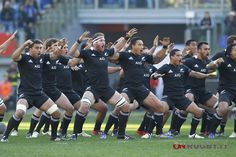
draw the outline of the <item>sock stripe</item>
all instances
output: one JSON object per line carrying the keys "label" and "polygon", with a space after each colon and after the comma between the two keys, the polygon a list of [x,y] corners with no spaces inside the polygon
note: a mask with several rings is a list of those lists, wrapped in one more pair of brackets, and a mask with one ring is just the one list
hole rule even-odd
{"label": "sock stripe", "polygon": [[50,118],[50,115],[46,114],[48,113],[43,112],[43,116],[48,117],[46,118]]}
{"label": "sock stripe", "polygon": [[82,113],[79,111],[77,111],[76,114],[83,117],[86,117],[86,114]]}
{"label": "sock stripe", "polygon": [[192,117],[194,120],[198,121],[202,120],[200,119],[202,118]]}
{"label": "sock stripe", "polygon": [[154,115],[159,116],[163,116],[164,114],[165,113],[155,112],[154,111]]}
{"label": "sock stripe", "polygon": [[218,120],[222,120],[222,116],[221,118],[216,112],[214,115]]}
{"label": "sock stripe", "polygon": [[59,118],[55,118],[51,117],[51,120],[55,122],[58,122],[59,120]]}
{"label": "sock stripe", "polygon": [[21,120],[19,119],[18,119],[14,114],[13,116],[14,120],[19,121]]}
{"label": "sock stripe", "polygon": [[129,116],[129,112],[124,112],[120,111],[120,114],[124,116]]}
{"label": "sock stripe", "polygon": [[64,118],[68,120],[71,120],[72,118],[72,116],[64,115]]}
{"label": "sock stripe", "polygon": [[115,118],[118,119],[118,116],[117,116],[112,113],[110,115]]}
{"label": "sock stripe", "polygon": [[33,114],[31,118],[37,121],[39,121],[39,117],[38,117]]}
{"label": "sock stripe", "polygon": [[185,120],[187,119],[188,118],[180,114],[178,114],[178,117],[184,120]]}

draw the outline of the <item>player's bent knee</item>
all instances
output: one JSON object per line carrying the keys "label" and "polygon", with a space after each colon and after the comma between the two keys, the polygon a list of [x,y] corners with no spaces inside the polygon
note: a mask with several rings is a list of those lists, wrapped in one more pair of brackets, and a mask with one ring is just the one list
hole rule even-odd
{"label": "player's bent knee", "polygon": [[59,112],[60,113],[56,104],[53,104],[51,107],[50,106],[46,112],[47,114],[52,115],[54,113]]}
{"label": "player's bent knee", "polygon": [[16,112],[23,112],[23,114],[26,113],[27,108],[26,105],[22,104],[17,104],[16,108]]}
{"label": "player's bent knee", "polygon": [[82,106],[87,105],[90,107],[92,105],[91,101],[87,98],[82,98],[81,100],[81,104]]}
{"label": "player's bent knee", "polygon": [[128,107],[128,104],[125,98],[123,97],[121,97],[117,102],[115,105],[117,108],[124,107],[126,104]]}

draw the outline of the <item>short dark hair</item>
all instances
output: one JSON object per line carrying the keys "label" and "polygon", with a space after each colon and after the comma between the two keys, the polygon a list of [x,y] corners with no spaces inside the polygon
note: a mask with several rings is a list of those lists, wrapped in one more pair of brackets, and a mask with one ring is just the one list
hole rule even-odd
{"label": "short dark hair", "polygon": [[197,42],[197,41],[193,39],[189,39],[191,40],[188,40],[185,42],[185,46],[189,46],[192,42]]}
{"label": "short dark hair", "polygon": [[227,46],[228,46],[232,44],[233,44],[233,43],[236,39],[236,35],[231,35],[227,37]]}
{"label": "short dark hair", "polygon": [[50,38],[46,40],[46,49],[51,46],[55,43],[58,42],[58,39],[54,38]]}
{"label": "short dark hair", "polygon": [[39,39],[35,39],[31,42],[33,42],[30,46],[29,44],[29,48],[31,48],[36,44],[43,44],[43,42]]}
{"label": "short dark hair", "polygon": [[206,42],[200,42],[197,46],[198,49],[201,49],[202,45],[210,45]]}
{"label": "short dark hair", "polygon": [[135,45],[138,40],[142,40],[141,37],[133,37],[130,42],[130,45]]}
{"label": "short dark hair", "polygon": [[170,56],[171,57],[175,55],[176,53],[177,52],[181,50],[178,49],[172,49],[169,54]]}
{"label": "short dark hair", "polygon": [[235,44],[230,44],[228,47],[227,45],[226,52],[225,54],[229,56],[230,56],[231,52],[233,47],[236,46],[236,42]]}

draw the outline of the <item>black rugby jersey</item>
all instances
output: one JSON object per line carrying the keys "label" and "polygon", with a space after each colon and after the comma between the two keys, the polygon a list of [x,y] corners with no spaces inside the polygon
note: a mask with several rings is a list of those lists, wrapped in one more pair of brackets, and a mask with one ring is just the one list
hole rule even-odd
{"label": "black rugby jersey", "polygon": [[218,59],[219,58],[224,57],[226,55],[225,51],[222,51],[217,53],[213,56],[212,56],[211,60],[213,60],[213,61]]}
{"label": "black rugby jersey", "polygon": [[163,95],[166,95],[175,97],[182,96],[185,94],[184,83],[184,77],[187,77],[191,71],[189,68],[184,65],[181,65],[175,66],[171,64],[165,64],[156,71],[160,74],[166,74],[162,77],[162,79],[163,77],[164,87]]}
{"label": "black rugby jersey", "polygon": [[63,92],[72,90],[73,89],[72,86],[72,79],[70,66],[61,64],[58,60],[57,62],[57,66],[56,77],[56,86],[59,90]]}
{"label": "black rugby jersey", "polygon": [[119,61],[119,63],[124,71],[125,79],[125,86],[128,87],[139,86],[143,85],[144,81],[144,75],[145,69],[144,64],[147,63],[153,64],[153,59],[152,55],[143,54],[141,55],[136,55],[132,53],[126,52],[120,52]]}
{"label": "black rugby jersey", "polygon": [[151,90],[150,81],[150,77],[153,73],[157,71],[157,68],[155,67],[151,64],[145,64],[144,67],[145,67],[144,74],[144,82],[143,83],[145,86],[146,87],[150,90]]}
{"label": "black rugby jersey", "polygon": [[219,90],[221,90],[225,89],[236,94],[236,61],[233,60],[229,57],[223,57],[224,61],[224,62],[220,64],[218,68],[219,72]]}
{"label": "black rugby jersey", "polygon": [[88,49],[90,50],[82,50],[80,53],[79,57],[82,58],[83,58],[85,67],[86,67],[90,85],[94,88],[105,88],[109,86],[108,71],[107,73],[108,63],[108,58],[109,56],[113,56],[114,52],[114,49],[107,49],[103,51],[105,52],[100,53],[94,50]]}
{"label": "black rugby jersey", "polygon": [[27,54],[23,54],[21,55],[22,57],[20,61],[19,60],[17,65],[19,70],[20,76],[20,84],[18,90],[19,93],[21,94],[25,93],[26,94],[33,95],[37,95],[41,93],[42,91],[42,70],[43,62],[49,60],[49,55],[45,55],[38,57],[40,58],[35,59],[29,55]]}
{"label": "black rugby jersey", "polygon": [[[190,58],[189,58],[185,60],[184,65],[185,65],[189,68],[194,71],[200,72],[206,74],[208,73],[208,70],[206,66],[210,61],[209,59],[205,60],[205,61],[198,59],[194,57]],[[186,80],[185,88],[190,88],[198,90],[205,90],[205,80],[206,80],[205,78],[201,79],[192,77],[188,77]]]}
{"label": "black rugby jersey", "polygon": [[77,70],[71,70],[72,80],[73,89],[76,91],[79,91],[84,92],[87,87],[89,86],[87,73],[87,69],[86,69],[84,64],[81,64],[77,65],[79,69]]}
{"label": "black rugby jersey", "polygon": [[57,65],[56,60],[47,60],[49,61],[45,61],[43,64],[42,80],[43,82],[42,81],[43,88],[44,90],[48,90],[52,89],[56,87],[56,77]]}

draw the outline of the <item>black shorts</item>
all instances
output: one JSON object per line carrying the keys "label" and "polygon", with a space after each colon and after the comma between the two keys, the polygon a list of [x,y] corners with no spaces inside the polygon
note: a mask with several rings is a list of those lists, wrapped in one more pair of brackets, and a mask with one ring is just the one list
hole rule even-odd
{"label": "black shorts", "polygon": [[51,98],[54,102],[58,100],[62,93],[59,89],[55,88],[51,88],[53,89],[43,89],[43,91],[47,94],[49,98]]}
{"label": "black shorts", "polygon": [[115,90],[112,88],[108,86],[109,87],[101,88],[96,88],[89,86],[91,87],[89,87],[85,90],[88,91],[92,92],[95,98],[95,101],[96,103],[99,102],[99,98],[100,99],[105,102],[106,102],[111,99],[111,97],[115,94]]}
{"label": "black shorts", "polygon": [[197,104],[201,103],[199,104],[205,105],[205,103],[214,95],[210,92],[205,90],[200,90],[188,89],[187,88],[186,93],[192,93],[194,95],[195,103]]}
{"label": "black shorts", "polygon": [[65,95],[69,100],[72,105],[73,105],[78,102],[81,98],[74,90],[71,90],[67,91],[63,91],[63,92]]}
{"label": "black shorts", "polygon": [[80,90],[74,90],[76,94],[80,96],[81,99],[84,93],[84,91]]}
{"label": "black shorts", "polygon": [[163,96],[162,99],[162,101],[168,102],[167,103],[169,106],[170,110],[173,110],[175,108],[182,110],[186,110],[188,107],[188,106],[193,102],[186,97],[184,96],[173,97],[169,96],[170,97],[166,96]]}
{"label": "black shorts", "polygon": [[233,104],[230,102],[232,102],[236,103],[236,95],[231,92],[230,92],[226,90],[222,90],[219,95],[219,103],[222,102],[226,102],[230,105],[229,106]]}
{"label": "black shorts", "polygon": [[33,95],[29,94],[21,93],[18,94],[18,98],[17,102],[19,99],[26,99],[29,105],[29,109],[30,108],[34,106],[39,109],[49,98],[43,91],[41,94]]}
{"label": "black shorts", "polygon": [[142,86],[136,87],[132,87],[124,88],[122,91],[122,93],[126,93],[128,96],[130,100],[130,102],[133,102],[134,99],[138,101],[139,104],[143,104],[143,102],[148,95],[149,95],[150,91],[150,90],[143,85]]}

